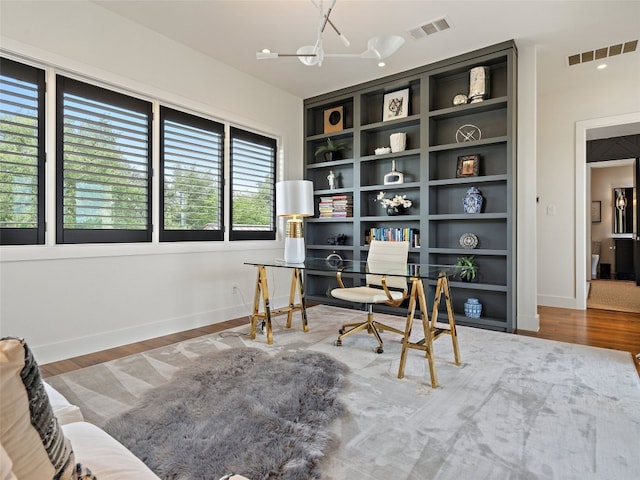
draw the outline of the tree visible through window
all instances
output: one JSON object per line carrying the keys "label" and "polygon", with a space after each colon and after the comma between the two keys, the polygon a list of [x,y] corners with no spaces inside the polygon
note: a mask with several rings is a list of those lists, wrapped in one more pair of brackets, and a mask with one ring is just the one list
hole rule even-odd
{"label": "tree visible through window", "polygon": [[60,76],[57,76],[57,132],[58,149],[57,162],[57,243],[136,242],[151,240],[151,103]]}
{"label": "tree visible through window", "polygon": [[162,223],[160,233],[160,241],[197,240],[224,240],[223,210],[223,167],[224,125],[216,122],[161,106],[161,199]]}
{"label": "tree visible through window", "polygon": [[275,181],[276,143],[275,139],[256,134],[232,127],[231,132],[231,224],[230,240],[256,240],[275,239]]}
{"label": "tree visible through window", "polygon": [[44,71],[3,58],[0,62],[0,244],[5,245],[32,244],[43,244],[45,231],[44,210],[44,168],[45,160],[44,137],[44,94],[45,88]]}

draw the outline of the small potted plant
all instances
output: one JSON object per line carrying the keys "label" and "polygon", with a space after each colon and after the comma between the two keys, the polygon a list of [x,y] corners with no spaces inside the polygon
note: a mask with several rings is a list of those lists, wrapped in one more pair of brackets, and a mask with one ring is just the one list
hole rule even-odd
{"label": "small potted plant", "polygon": [[332,161],[335,153],[345,149],[346,147],[346,141],[342,140],[332,141],[331,138],[327,138],[326,144],[319,145],[315,151],[315,157],[322,154],[325,161]]}
{"label": "small potted plant", "polygon": [[462,281],[469,282],[474,281],[479,271],[479,267],[475,260],[475,256],[464,256],[458,258],[455,265],[462,268],[459,275]]}

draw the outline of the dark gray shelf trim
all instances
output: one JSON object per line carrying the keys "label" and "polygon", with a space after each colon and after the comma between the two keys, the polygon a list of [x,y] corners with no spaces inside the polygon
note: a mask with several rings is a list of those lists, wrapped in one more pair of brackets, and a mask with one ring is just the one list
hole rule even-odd
{"label": "dark gray shelf trim", "polygon": [[369,124],[362,125],[360,129],[361,132],[373,132],[384,131],[406,126],[418,125],[420,122],[421,114],[414,114],[403,118],[399,119],[384,121],[377,122]]}
{"label": "dark gray shelf trim", "polygon": [[452,118],[490,111],[499,110],[507,107],[507,96],[485,100],[474,104],[468,104],[455,107],[451,107],[444,109],[436,110],[429,112],[428,116],[432,119],[436,120],[440,120]]}
{"label": "dark gray shelf trim", "polygon": [[[368,191],[391,190],[398,190],[405,189],[420,188],[420,182],[408,182],[401,184],[391,184],[389,185],[379,184],[367,186],[361,186],[360,191]],[[404,218],[409,215],[403,215]]]}
{"label": "dark gray shelf trim", "polygon": [[467,255],[490,256],[507,256],[508,254],[507,250],[499,249],[480,249],[448,248],[429,248],[428,251],[429,253],[438,254],[446,254]]}
{"label": "dark gray shelf trim", "polygon": [[436,214],[428,215],[428,219],[431,221],[437,221],[460,220],[466,220],[473,221],[484,220],[507,219],[507,213],[490,213],[468,214]]}
{"label": "dark gray shelf trim", "polygon": [[325,134],[319,134],[308,136],[304,139],[307,141],[312,141],[325,140],[328,138],[337,138],[348,137],[349,135],[354,133],[354,128],[346,128],[337,132]]}
{"label": "dark gray shelf trim", "polygon": [[428,182],[429,186],[447,186],[463,184],[478,183],[504,182],[508,180],[507,175],[505,174],[500,174],[498,175],[484,175],[473,177],[453,178],[449,179],[431,180]]}
{"label": "dark gray shelf trim", "polygon": [[[503,285],[489,284],[472,282],[450,281],[449,284],[451,289],[484,291],[505,292],[507,291],[507,286]],[[429,284],[435,285],[437,281],[428,281]]]}
{"label": "dark gray shelf trim", "polygon": [[406,215],[388,216],[366,216],[360,217],[361,222],[387,222],[385,221],[393,222],[406,221],[404,222],[416,221],[420,221],[420,215]]}
{"label": "dark gray shelf trim", "polygon": [[421,149],[417,148],[416,149],[412,149],[401,152],[385,154],[375,155],[368,155],[360,157],[360,161],[362,162],[399,158],[411,156],[419,156],[421,152]]}
{"label": "dark gray shelf trim", "polygon": [[354,161],[353,157],[348,159],[338,160],[327,162],[320,162],[312,163],[307,165],[307,169],[314,169],[321,168],[334,167],[344,165],[352,165]]}
{"label": "dark gray shelf trim", "polygon": [[313,223],[333,223],[331,222],[340,223],[353,223],[354,219],[353,217],[331,217],[327,218],[305,218],[306,222]]}
{"label": "dark gray shelf trim", "polygon": [[429,152],[433,152],[451,150],[456,150],[462,148],[468,148],[501,143],[506,143],[508,139],[507,136],[500,136],[498,137],[492,137],[476,141],[472,141],[460,143],[456,143],[446,144],[431,146],[428,148]]}

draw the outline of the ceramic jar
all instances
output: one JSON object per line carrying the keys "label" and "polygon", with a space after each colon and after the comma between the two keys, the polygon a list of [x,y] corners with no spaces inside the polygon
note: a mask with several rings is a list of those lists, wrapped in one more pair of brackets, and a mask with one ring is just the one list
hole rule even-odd
{"label": "ceramic jar", "polygon": [[480,318],[482,311],[482,305],[477,298],[468,298],[464,305],[464,310],[465,316],[472,318]]}
{"label": "ceramic jar", "polygon": [[392,153],[401,152],[406,149],[406,133],[402,132],[398,133],[390,134],[390,145]]}
{"label": "ceramic jar", "polygon": [[467,191],[463,199],[463,203],[464,213],[470,214],[474,214],[481,213],[482,206],[483,202],[483,197],[477,188],[471,186]]}

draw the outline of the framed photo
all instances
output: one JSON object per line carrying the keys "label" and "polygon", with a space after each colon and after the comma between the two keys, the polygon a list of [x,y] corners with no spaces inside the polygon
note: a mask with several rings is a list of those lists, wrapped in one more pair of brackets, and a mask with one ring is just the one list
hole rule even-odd
{"label": "framed photo", "polygon": [[594,223],[600,223],[601,221],[601,201],[592,201],[591,204],[591,222]]}
{"label": "framed photo", "polygon": [[456,172],[456,178],[467,177],[473,177],[479,175],[479,168],[480,156],[476,154],[472,155],[458,156]]}
{"label": "framed photo", "polygon": [[383,104],[383,121],[387,121],[407,117],[409,108],[409,88],[385,94]]}

